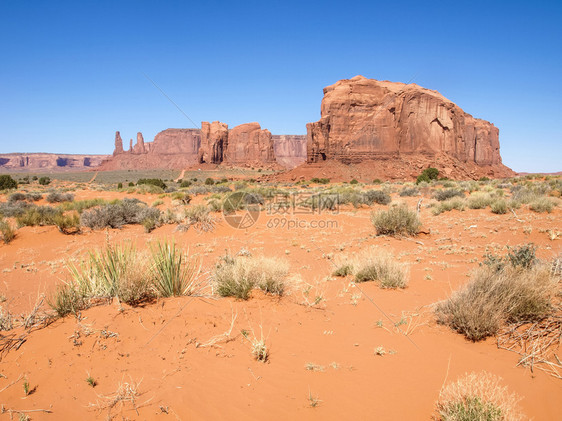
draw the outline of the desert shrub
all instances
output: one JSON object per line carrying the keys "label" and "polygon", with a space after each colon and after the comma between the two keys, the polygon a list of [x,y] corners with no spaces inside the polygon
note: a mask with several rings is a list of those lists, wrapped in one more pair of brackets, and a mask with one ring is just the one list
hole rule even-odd
{"label": "desert shrub", "polygon": [[4,174],[0,176],[0,190],[16,189],[18,185],[16,181],[10,175]]}
{"label": "desert shrub", "polygon": [[49,203],[71,202],[74,200],[74,195],[71,193],[62,193],[57,191],[53,191],[46,196],[46,201]]}
{"label": "desert shrub", "polygon": [[192,196],[187,193],[183,192],[176,192],[171,195],[172,200],[176,200],[180,202],[185,205],[189,204],[192,200]]}
{"label": "desert shrub", "polygon": [[369,190],[364,192],[362,196],[362,200],[364,204],[370,205],[374,203],[384,205],[388,205],[392,200],[389,194],[385,193],[384,191],[378,190]]}
{"label": "desert shrub", "polygon": [[143,226],[145,230],[145,232],[149,233],[159,225],[161,213],[160,210],[154,207],[145,207],[141,208],[134,218],[135,221]]}
{"label": "desert shrub", "polygon": [[59,317],[63,317],[69,314],[76,314],[81,310],[87,307],[84,297],[80,294],[75,285],[71,284],[58,285],[52,297],[48,301],[49,306],[54,310]]}
{"label": "desert shrub", "polygon": [[211,190],[209,186],[204,185],[200,185],[198,186],[194,186],[189,189],[188,192],[193,195],[202,195],[211,192]]}
{"label": "desert shrub", "polygon": [[436,311],[438,321],[449,326],[454,330],[464,335],[468,340],[477,341],[496,334],[504,322],[532,321],[538,320],[548,315],[551,310],[551,301],[557,290],[557,283],[551,276],[549,268],[540,265],[524,268],[507,265],[498,270],[496,267],[482,266],[476,271],[467,285],[453,294],[449,299],[437,304]]}
{"label": "desert shrub", "polygon": [[352,265],[353,269],[354,281],[359,282],[376,281],[381,288],[405,288],[408,283],[408,271],[406,266],[400,263],[391,254],[376,251],[373,247],[359,254],[354,260]]}
{"label": "desert shrub", "polygon": [[536,257],[536,252],[537,248],[534,244],[530,243],[513,247],[513,248],[508,247],[508,252],[504,260],[512,265],[510,266],[516,267],[529,268],[538,263],[538,259]]}
{"label": "desert shrub", "polygon": [[43,195],[39,192],[30,192],[26,194],[26,200],[33,202],[41,200],[43,197]]}
{"label": "desert shrub", "polygon": [[14,325],[13,321],[13,317],[10,311],[6,310],[1,306],[0,307],[0,332],[3,331],[8,331],[13,329]]}
{"label": "desert shrub", "polygon": [[64,202],[58,207],[65,211],[69,211],[73,210],[81,214],[86,210],[96,206],[102,205],[108,203],[104,199],[98,198],[93,199],[88,199],[70,202]]}
{"label": "desert shrub", "polygon": [[159,294],[164,297],[186,295],[190,295],[196,292],[197,284],[197,280],[200,270],[195,261],[180,249],[177,249],[175,243],[163,242],[158,242],[152,249],[153,264],[151,269],[154,285]]}
{"label": "desert shrub", "polygon": [[58,228],[60,232],[67,235],[72,234],[77,234],[80,230],[80,218],[76,213],[68,214],[59,213],[54,215],[52,219],[53,224]]}
{"label": "desert shrub", "polygon": [[48,185],[52,182],[51,181],[50,177],[45,176],[38,178],[38,183],[41,185]]}
{"label": "desert shrub", "polygon": [[141,184],[136,187],[136,192],[142,194],[160,194],[164,193],[164,189],[156,185],[150,184]]}
{"label": "desert shrub", "polygon": [[491,203],[491,209],[492,213],[497,214],[504,214],[508,212],[508,206],[506,201],[502,199],[495,201]]}
{"label": "desert shrub", "polygon": [[353,272],[353,267],[351,264],[347,263],[342,263],[344,264],[338,265],[337,269],[331,274],[334,276],[344,277],[352,274]]}
{"label": "desert shrub", "polygon": [[354,179],[353,178],[350,182],[351,185],[354,185],[359,183],[358,180]]}
{"label": "desert shrub", "polygon": [[228,185],[215,185],[212,189],[211,191],[215,193],[227,193],[232,191]]}
{"label": "desert shrub", "polygon": [[76,311],[68,311],[63,315],[52,305],[57,303],[56,295],[60,293],[60,301],[65,305],[56,307],[69,308],[68,302],[76,301],[75,308],[79,309],[87,307],[92,300],[118,297],[121,301],[131,305],[136,305],[154,297],[154,290],[150,277],[146,275],[147,270],[143,259],[139,257],[136,251],[132,246],[124,245],[109,245],[104,249],[89,253],[88,259],[77,266],[71,263],[67,266],[72,280],[55,294],[55,299],[51,305],[62,316]]}
{"label": "desert shrub", "polygon": [[453,189],[445,189],[441,190],[435,191],[434,198],[439,201],[444,201],[455,197],[459,197],[464,198],[464,194],[461,190]]}
{"label": "desert shrub", "polygon": [[16,235],[15,231],[12,227],[9,222],[4,220],[5,219],[0,219],[0,240],[1,240],[6,244],[10,243],[15,237]]}
{"label": "desert shrub", "polygon": [[210,177],[205,180],[205,185],[209,185],[208,186],[216,184],[215,183],[215,181],[211,178]]}
{"label": "desert shrub", "polygon": [[537,200],[544,196],[545,192],[539,188],[534,188],[531,186],[525,187],[520,185],[516,185],[511,188],[512,195],[512,199],[519,202],[523,204],[528,204]]}
{"label": "desert shrub", "polygon": [[311,179],[311,183],[322,184],[327,184],[331,181],[330,180],[329,178],[319,178],[315,177]]}
{"label": "desert shrub", "polygon": [[470,195],[467,200],[468,207],[471,209],[483,209],[490,205],[493,201],[493,198],[487,193],[477,192]]}
{"label": "desert shrub", "polygon": [[128,187],[134,187],[134,183],[133,182],[129,182],[128,185]]}
{"label": "desert shrub", "polygon": [[288,266],[286,262],[282,260],[274,258],[243,256],[234,257],[224,256],[217,265],[212,277],[218,294],[222,296],[232,296],[241,299],[248,299],[253,288],[257,287],[268,293],[276,295],[283,295],[285,288],[285,281],[288,275]]}
{"label": "desert shrub", "polygon": [[8,202],[12,202],[11,203],[19,201],[23,201],[27,200],[27,198],[26,194],[20,192],[17,192],[10,194],[8,198]]}
{"label": "desert shrub", "polygon": [[443,388],[440,392],[436,407],[437,416],[434,418],[439,421],[519,421],[525,419],[517,406],[519,399],[515,394],[509,393],[508,389],[500,384],[500,378],[486,372],[467,374]]}
{"label": "desert shrub", "polygon": [[121,182],[120,181],[117,185],[117,189],[123,189],[123,183]]}
{"label": "desert shrub", "polygon": [[535,200],[530,203],[529,208],[533,211],[539,213],[548,212],[546,213],[551,213],[555,205],[553,201],[551,199],[544,197],[542,197]]}
{"label": "desert shrub", "polygon": [[187,188],[191,186],[192,184],[192,182],[188,180],[183,180],[180,184],[180,188]]}
{"label": "desert shrub", "polygon": [[374,184],[380,184],[383,182],[379,179],[375,179],[371,182]]}
{"label": "desert shrub", "polygon": [[417,185],[421,182],[428,182],[428,184],[431,180],[435,180],[438,178],[439,172],[436,168],[430,167],[428,168],[423,170],[421,174],[417,177],[416,182]]}
{"label": "desert shrub", "polygon": [[387,210],[383,210],[375,213],[371,213],[371,221],[375,227],[378,235],[415,235],[418,233],[421,223],[416,212],[408,209],[405,205],[393,207]]}
{"label": "desert shrub", "polygon": [[402,197],[409,197],[418,196],[420,193],[419,189],[415,187],[405,187],[400,191],[399,195]]}
{"label": "desert shrub", "polygon": [[210,213],[210,208],[203,204],[199,204],[191,206],[185,209],[185,216],[189,225],[196,225],[200,228],[203,228],[204,231],[208,231],[204,228],[213,228],[215,223],[214,217]]}
{"label": "desert shrub", "polygon": [[106,227],[119,228],[126,224],[140,224],[147,219],[158,221],[161,212],[155,208],[149,208],[142,202],[136,199],[126,198],[119,202],[107,204],[83,212],[81,216],[81,224],[92,229],[101,229]]}
{"label": "desert shrub", "polygon": [[438,215],[444,212],[450,211],[454,209],[461,211],[465,211],[465,200],[460,198],[455,198],[440,202],[439,202],[432,212],[434,215]]}
{"label": "desert shrub", "polygon": [[7,217],[15,217],[23,215],[29,209],[34,206],[28,203],[20,201],[15,202],[8,202],[0,203],[0,215]]}
{"label": "desert shrub", "polygon": [[151,185],[156,186],[163,190],[164,190],[168,187],[167,186],[162,179],[156,178],[142,178],[137,181],[137,185]]}
{"label": "desert shrub", "polygon": [[57,216],[63,214],[60,210],[52,207],[46,206],[32,206],[26,210],[22,215],[16,216],[16,221],[19,227],[30,226],[40,226],[53,225],[56,223],[54,221]]}

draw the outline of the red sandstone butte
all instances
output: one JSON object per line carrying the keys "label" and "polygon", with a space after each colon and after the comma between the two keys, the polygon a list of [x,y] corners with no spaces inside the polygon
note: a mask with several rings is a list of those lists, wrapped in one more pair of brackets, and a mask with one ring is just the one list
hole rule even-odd
{"label": "red sandstone butte", "polygon": [[368,79],[362,76],[357,76],[351,79],[345,79],[325,88],[321,108],[321,120],[307,124],[308,162],[312,163],[328,159],[336,159],[345,163],[358,163],[367,160],[404,154],[414,154],[435,155],[444,153],[462,162],[472,162],[482,166],[491,166],[501,170],[508,170],[502,163],[499,151],[499,131],[492,123],[474,118],[438,92],[415,85]]}

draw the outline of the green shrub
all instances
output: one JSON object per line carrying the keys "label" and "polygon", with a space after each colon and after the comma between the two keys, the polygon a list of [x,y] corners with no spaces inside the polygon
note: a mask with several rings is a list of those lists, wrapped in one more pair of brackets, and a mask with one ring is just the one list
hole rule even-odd
{"label": "green shrub", "polygon": [[48,185],[52,182],[51,181],[50,177],[45,176],[38,178],[38,183],[41,185]]}
{"label": "green shrub", "polygon": [[190,203],[192,199],[192,196],[187,193],[183,192],[176,192],[172,194],[172,200],[177,200],[181,202],[182,204],[186,205]]}
{"label": "green shrub", "polygon": [[331,181],[330,180],[329,178],[319,178],[315,177],[311,179],[311,183],[322,184],[327,184]]}
{"label": "green shrub", "polygon": [[56,313],[59,317],[63,317],[69,314],[76,314],[87,306],[83,296],[79,292],[74,285],[68,284],[64,284],[57,287],[53,296],[48,300],[48,304]]}
{"label": "green shrub", "polygon": [[117,189],[123,189],[123,183],[121,182],[120,181],[117,185]]}
{"label": "green shrub", "polygon": [[41,226],[54,225],[55,218],[63,213],[59,210],[48,206],[34,206],[29,208],[21,215],[16,217],[16,221],[19,227],[30,226]]}
{"label": "green shrub", "polygon": [[421,224],[415,211],[411,211],[405,206],[398,206],[388,209],[371,214],[371,220],[376,229],[378,235],[416,235],[418,232]]}
{"label": "green shrub", "polygon": [[7,201],[9,202],[0,203],[0,215],[7,217],[15,217],[23,215],[27,211],[34,206],[26,202],[20,201],[13,202]]}
{"label": "green shrub", "polygon": [[5,219],[0,219],[0,239],[6,244],[10,243],[15,237],[16,235],[15,231],[12,227],[9,222],[4,220]]}
{"label": "green shrub", "polygon": [[137,185],[152,185],[160,188],[164,191],[167,187],[167,186],[162,179],[154,178],[149,179],[147,178],[142,178],[137,181]]}
{"label": "green shrub", "polygon": [[351,264],[345,263],[336,268],[336,270],[331,274],[334,276],[344,277],[352,274],[353,272],[353,267]]}
{"label": "green shrub", "polygon": [[158,242],[152,249],[153,264],[152,269],[152,275],[156,289],[161,296],[165,297],[185,295],[189,295],[194,294],[197,286],[197,280],[200,270],[192,259],[180,249],[176,249],[175,242]]}
{"label": "green shrub", "polygon": [[375,179],[371,182],[376,185],[378,184],[380,184],[383,182],[379,179]]}
{"label": "green shrub", "polygon": [[428,168],[423,170],[423,172],[418,176],[416,180],[416,184],[418,184],[422,182],[429,182],[438,178],[439,172],[436,168],[430,167]]}
{"label": "green shrub", "polygon": [[191,186],[192,184],[193,183],[188,180],[185,180],[180,183],[180,188],[186,188]]}
{"label": "green shrub", "polygon": [[213,179],[209,177],[209,179],[208,177],[205,181],[205,185],[214,185],[215,183]]}
{"label": "green shrub", "polygon": [[26,201],[27,199],[27,195],[23,193],[19,192],[15,192],[15,193],[10,194],[8,198],[8,202],[14,203],[15,202],[22,201]]}
{"label": "green shrub", "polygon": [[130,187],[134,187],[135,184],[133,182],[129,182],[128,185]]}
{"label": "green shrub", "polygon": [[81,216],[81,224],[92,229],[102,229],[106,227],[119,228],[127,224],[148,224],[147,219],[151,220],[156,223],[160,220],[160,211],[156,208],[148,207],[142,202],[136,199],[130,199],[126,198],[119,202],[108,204],[83,212]]}
{"label": "green shrub", "polygon": [[18,185],[16,181],[10,175],[4,174],[0,176],[0,190],[16,189]]}
{"label": "green shrub", "polygon": [[350,182],[350,184],[355,185],[353,184],[357,184],[359,183],[358,180],[354,179],[353,178]]}

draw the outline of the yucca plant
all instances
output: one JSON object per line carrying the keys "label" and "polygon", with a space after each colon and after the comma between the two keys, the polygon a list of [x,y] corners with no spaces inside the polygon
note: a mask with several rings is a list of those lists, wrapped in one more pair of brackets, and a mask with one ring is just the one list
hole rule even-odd
{"label": "yucca plant", "polygon": [[183,253],[181,249],[176,248],[175,242],[163,241],[165,242],[158,242],[155,246],[151,247],[153,260],[152,273],[154,285],[159,294],[164,297],[186,295],[190,295],[194,293],[197,278],[199,273],[199,269],[194,261],[188,257],[188,253]]}

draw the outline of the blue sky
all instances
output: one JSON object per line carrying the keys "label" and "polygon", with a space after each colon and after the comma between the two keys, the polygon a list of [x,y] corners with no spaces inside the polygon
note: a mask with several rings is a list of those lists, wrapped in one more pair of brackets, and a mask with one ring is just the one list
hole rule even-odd
{"label": "blue sky", "polygon": [[360,74],[375,79],[415,83],[442,93],[472,115],[492,122],[499,127],[503,162],[517,171],[562,171],[562,81],[562,2],[377,2],[297,2],[90,1],[0,1],[0,152],[112,153],[115,130],[120,130],[125,143],[140,130],[148,142],[162,129],[194,126],[143,75],[149,75],[194,122],[220,120],[232,126],[255,120],[275,134],[306,134],[305,123],[318,120],[323,86]]}

